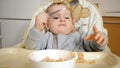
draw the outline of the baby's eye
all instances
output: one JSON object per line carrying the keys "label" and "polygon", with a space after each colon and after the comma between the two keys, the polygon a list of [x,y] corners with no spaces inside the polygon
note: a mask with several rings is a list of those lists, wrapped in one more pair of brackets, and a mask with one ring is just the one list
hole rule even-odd
{"label": "baby's eye", "polygon": [[70,19],[70,17],[65,17],[65,19]]}
{"label": "baby's eye", "polygon": [[53,17],[53,19],[59,19],[59,17],[55,16],[57,17]]}

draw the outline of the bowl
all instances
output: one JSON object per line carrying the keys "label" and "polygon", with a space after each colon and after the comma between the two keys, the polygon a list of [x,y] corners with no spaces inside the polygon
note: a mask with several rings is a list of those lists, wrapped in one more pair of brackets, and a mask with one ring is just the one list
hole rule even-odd
{"label": "bowl", "polygon": [[77,57],[77,54],[74,53],[66,50],[39,50],[41,51],[37,51],[30,53],[31,54],[27,57],[29,57],[30,67],[31,68],[74,68],[75,66],[76,61]]}

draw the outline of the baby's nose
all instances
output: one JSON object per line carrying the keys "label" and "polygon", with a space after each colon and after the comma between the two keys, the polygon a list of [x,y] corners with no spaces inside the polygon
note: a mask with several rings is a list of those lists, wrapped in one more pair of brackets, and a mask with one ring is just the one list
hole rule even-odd
{"label": "baby's nose", "polygon": [[60,20],[61,22],[65,22],[65,18],[61,18]]}

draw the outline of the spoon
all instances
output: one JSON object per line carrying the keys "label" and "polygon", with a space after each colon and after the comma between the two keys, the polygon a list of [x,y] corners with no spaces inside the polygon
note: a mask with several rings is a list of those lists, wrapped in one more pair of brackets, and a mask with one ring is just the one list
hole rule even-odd
{"label": "spoon", "polygon": [[62,10],[65,10],[67,8],[68,9],[70,10],[76,8],[78,6],[79,2],[78,0],[72,0],[68,2],[67,0],[68,3],[66,3],[66,8],[65,8],[60,9],[53,12],[47,14],[50,16]]}

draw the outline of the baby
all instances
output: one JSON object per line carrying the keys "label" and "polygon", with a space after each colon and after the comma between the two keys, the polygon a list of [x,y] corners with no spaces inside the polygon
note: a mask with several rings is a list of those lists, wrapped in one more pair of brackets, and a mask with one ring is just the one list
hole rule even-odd
{"label": "baby", "polygon": [[[105,35],[98,31],[96,27],[94,25],[93,27],[94,33],[88,36],[85,36],[83,39],[81,36],[79,32],[80,31],[75,31],[74,28],[74,23],[75,23],[73,18],[72,18],[70,10],[68,10],[66,9],[66,5],[63,3],[54,3],[48,7],[46,11],[47,12],[42,12],[38,15],[36,16],[35,23],[34,27],[31,29],[27,37],[27,40],[25,42],[25,48],[30,49],[42,50],[43,49],[60,49],[72,51],[91,51],[89,52],[94,51],[101,51],[106,47],[106,43],[107,43]],[[43,29],[47,28],[46,29],[46,30]]]}

